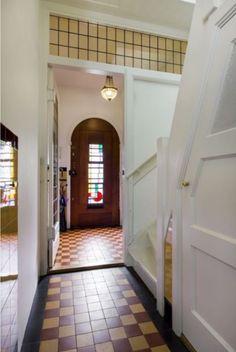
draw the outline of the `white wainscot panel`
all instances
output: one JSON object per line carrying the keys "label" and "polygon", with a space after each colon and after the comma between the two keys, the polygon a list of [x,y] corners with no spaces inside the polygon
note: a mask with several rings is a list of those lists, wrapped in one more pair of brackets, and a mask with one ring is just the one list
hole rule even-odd
{"label": "white wainscot panel", "polygon": [[216,232],[233,239],[236,239],[236,157],[228,157],[219,159],[205,160],[200,169],[200,174],[198,182],[196,186],[195,204],[197,209],[195,223],[199,226],[208,230]]}
{"label": "white wainscot panel", "polygon": [[[205,322],[215,330],[215,334],[218,338],[219,342],[223,340],[235,350],[236,348],[236,336],[235,332],[236,322],[236,270],[232,267],[203,252],[196,249],[195,252],[195,287],[196,291],[195,300],[195,310]],[[226,319],[222,317],[228,317]]]}

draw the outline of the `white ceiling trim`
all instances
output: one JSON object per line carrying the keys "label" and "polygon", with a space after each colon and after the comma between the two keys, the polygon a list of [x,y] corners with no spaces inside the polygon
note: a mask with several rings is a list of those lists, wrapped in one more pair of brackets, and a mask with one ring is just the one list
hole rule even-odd
{"label": "white ceiling trim", "polygon": [[99,5],[105,6],[113,8],[119,8],[119,0],[82,0],[85,2],[94,4]]}
{"label": "white ceiling trim", "polygon": [[[182,0],[180,1],[187,2],[193,4],[197,3],[196,2],[196,0]],[[86,0],[88,1],[90,1],[88,0]],[[93,0],[90,0],[91,1]]]}
{"label": "white ceiling trim", "polygon": [[50,13],[52,13],[69,17],[102,24],[107,25],[139,31],[146,33],[173,38],[187,40],[188,38],[188,32],[179,30],[175,28],[155,25],[150,23],[138,21],[133,20],[102,13],[81,9],[74,7],[48,1],[43,1],[42,6],[46,7]]}

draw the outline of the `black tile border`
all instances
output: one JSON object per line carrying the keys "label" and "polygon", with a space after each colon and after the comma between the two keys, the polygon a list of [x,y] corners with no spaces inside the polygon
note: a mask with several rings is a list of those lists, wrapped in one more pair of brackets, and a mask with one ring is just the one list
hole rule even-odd
{"label": "black tile border", "polygon": [[40,338],[41,330],[43,322],[44,316],[44,311],[46,302],[48,287],[50,276],[45,276],[40,279],[38,285],[33,302],[31,310],[26,329],[21,350],[21,352],[39,352]]}
{"label": "black tile border", "polygon": [[116,263],[102,264],[87,266],[76,267],[78,266],[60,268],[56,269],[51,268],[48,272],[49,275],[70,273],[77,272],[93,270],[99,270],[109,268],[123,267],[126,265],[122,262],[118,262]]}

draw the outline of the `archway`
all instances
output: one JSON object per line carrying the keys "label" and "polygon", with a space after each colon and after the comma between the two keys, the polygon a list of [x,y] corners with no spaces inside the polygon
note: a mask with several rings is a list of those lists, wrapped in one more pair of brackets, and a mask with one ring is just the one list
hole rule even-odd
{"label": "archway", "polygon": [[119,138],[117,133],[113,126],[108,122],[99,118],[89,118],[77,125],[72,134],[71,143],[71,228],[94,226],[115,226],[120,224],[119,205]]}

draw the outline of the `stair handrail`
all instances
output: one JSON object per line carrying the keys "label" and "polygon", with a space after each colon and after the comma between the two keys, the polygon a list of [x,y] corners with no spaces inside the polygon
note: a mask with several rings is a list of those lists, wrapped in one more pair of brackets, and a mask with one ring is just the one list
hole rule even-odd
{"label": "stair handrail", "polygon": [[[157,153],[156,152],[153,154],[147,159],[142,163],[139,165],[129,173],[126,177],[128,179],[132,176],[138,172],[139,172],[139,170],[143,169],[145,165],[147,165],[155,156],[156,158]],[[151,171],[149,170],[147,173],[148,173]]]}

